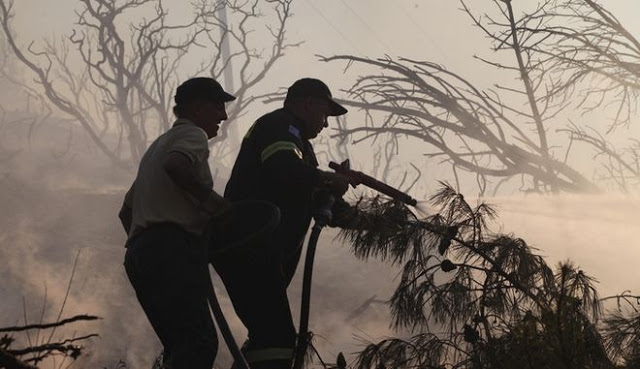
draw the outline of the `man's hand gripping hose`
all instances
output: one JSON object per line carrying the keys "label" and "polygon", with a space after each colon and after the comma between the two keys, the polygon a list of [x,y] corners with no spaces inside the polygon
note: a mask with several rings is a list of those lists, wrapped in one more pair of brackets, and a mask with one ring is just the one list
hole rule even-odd
{"label": "man's hand gripping hose", "polygon": [[396,200],[398,200],[408,205],[415,206],[417,205],[417,200],[405,193],[393,187],[359,171],[351,170],[349,161],[348,159],[340,164],[333,162],[329,162],[329,167],[337,173],[341,174],[349,179],[351,185],[355,187],[360,184],[364,185]]}

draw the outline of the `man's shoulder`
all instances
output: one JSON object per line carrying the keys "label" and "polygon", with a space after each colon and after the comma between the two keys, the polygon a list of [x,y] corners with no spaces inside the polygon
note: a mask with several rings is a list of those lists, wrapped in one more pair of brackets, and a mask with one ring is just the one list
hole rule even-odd
{"label": "man's shoulder", "polygon": [[295,119],[291,114],[282,109],[278,109],[264,115],[259,118],[252,129],[252,135],[254,134],[262,137],[269,136],[281,138],[283,137],[289,137],[292,139],[300,140],[301,138],[299,129],[294,125]]}
{"label": "man's shoulder", "polygon": [[256,123],[262,125],[268,124],[275,128],[278,127],[286,127],[294,122],[294,117],[283,109],[282,108],[270,112],[262,116],[258,119]]}
{"label": "man's shoulder", "polygon": [[206,137],[206,132],[201,128],[197,125],[189,120],[182,118],[176,120],[172,126],[166,133],[173,132],[177,132],[182,133],[187,132],[191,133],[192,132],[198,132],[204,134]]}
{"label": "man's shoulder", "polygon": [[203,142],[206,144],[208,140],[206,132],[201,128],[194,124],[188,121],[182,122],[179,119],[172,127],[162,135],[168,138],[179,139],[187,139],[193,141]]}

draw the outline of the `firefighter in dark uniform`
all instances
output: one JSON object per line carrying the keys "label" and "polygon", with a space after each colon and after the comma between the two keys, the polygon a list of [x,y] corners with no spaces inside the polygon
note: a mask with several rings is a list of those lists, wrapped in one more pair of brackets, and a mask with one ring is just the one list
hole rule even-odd
{"label": "firefighter in dark uniform", "polygon": [[261,255],[237,253],[216,258],[213,264],[224,283],[237,314],[248,330],[249,338],[243,348],[247,360],[252,369],[287,369],[291,367],[296,341],[296,333],[286,291],[293,277],[300,258],[304,239],[311,221],[314,201],[314,193],[320,189],[329,191],[338,198],[337,206],[348,209],[348,204],[340,198],[348,188],[348,179],[338,174],[319,170],[313,147],[309,141],[328,125],[326,117],[343,115],[348,111],[333,100],[329,89],[321,80],[305,78],[297,81],[289,87],[283,107],[267,114],[258,119],[246,134],[225,191],[225,197],[232,202],[244,200],[259,200],[271,202],[280,209],[281,221],[270,240],[254,246],[260,250]]}

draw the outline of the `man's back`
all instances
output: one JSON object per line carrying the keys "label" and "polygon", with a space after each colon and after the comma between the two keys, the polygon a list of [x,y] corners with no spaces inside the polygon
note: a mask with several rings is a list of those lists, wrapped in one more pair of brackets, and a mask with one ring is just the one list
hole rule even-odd
{"label": "man's back", "polygon": [[169,176],[164,168],[164,164],[168,155],[173,152],[179,152],[187,156],[194,164],[199,179],[209,187],[213,186],[210,170],[207,164],[208,151],[207,138],[203,130],[186,120],[177,120],[173,127],[154,141],[147,150],[140,163],[133,196],[133,214],[131,235],[135,234],[140,230],[157,223],[170,223],[177,224],[190,233],[197,234],[201,233],[208,219],[207,215],[199,209],[199,202],[191,195],[179,187]]}
{"label": "man's back", "polygon": [[317,180],[317,162],[312,148],[308,141],[301,138],[295,117],[283,109],[279,109],[260,117],[246,134],[225,191],[225,197],[232,201],[249,199],[269,201],[279,207],[281,212],[281,229],[298,238],[305,233],[310,221],[310,203]]}

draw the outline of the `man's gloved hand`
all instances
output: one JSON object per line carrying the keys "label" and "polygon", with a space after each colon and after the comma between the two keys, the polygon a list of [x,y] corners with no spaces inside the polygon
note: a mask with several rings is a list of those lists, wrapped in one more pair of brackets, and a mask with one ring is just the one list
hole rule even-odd
{"label": "man's gloved hand", "polygon": [[227,212],[231,207],[231,202],[218,194],[212,190],[206,199],[201,205],[204,211],[211,215],[213,218],[217,218]]}
{"label": "man's gloved hand", "polygon": [[349,178],[341,174],[323,171],[319,171],[320,182],[319,180],[320,186],[324,186],[330,190],[332,194],[337,196],[341,196],[345,194],[348,189],[350,183]]}
{"label": "man's gloved hand", "polygon": [[358,206],[349,204],[343,198],[337,198],[332,209],[332,219],[328,226],[332,227],[336,227],[344,229],[354,229],[365,230],[371,228],[372,224],[372,220],[364,214],[358,210]]}

